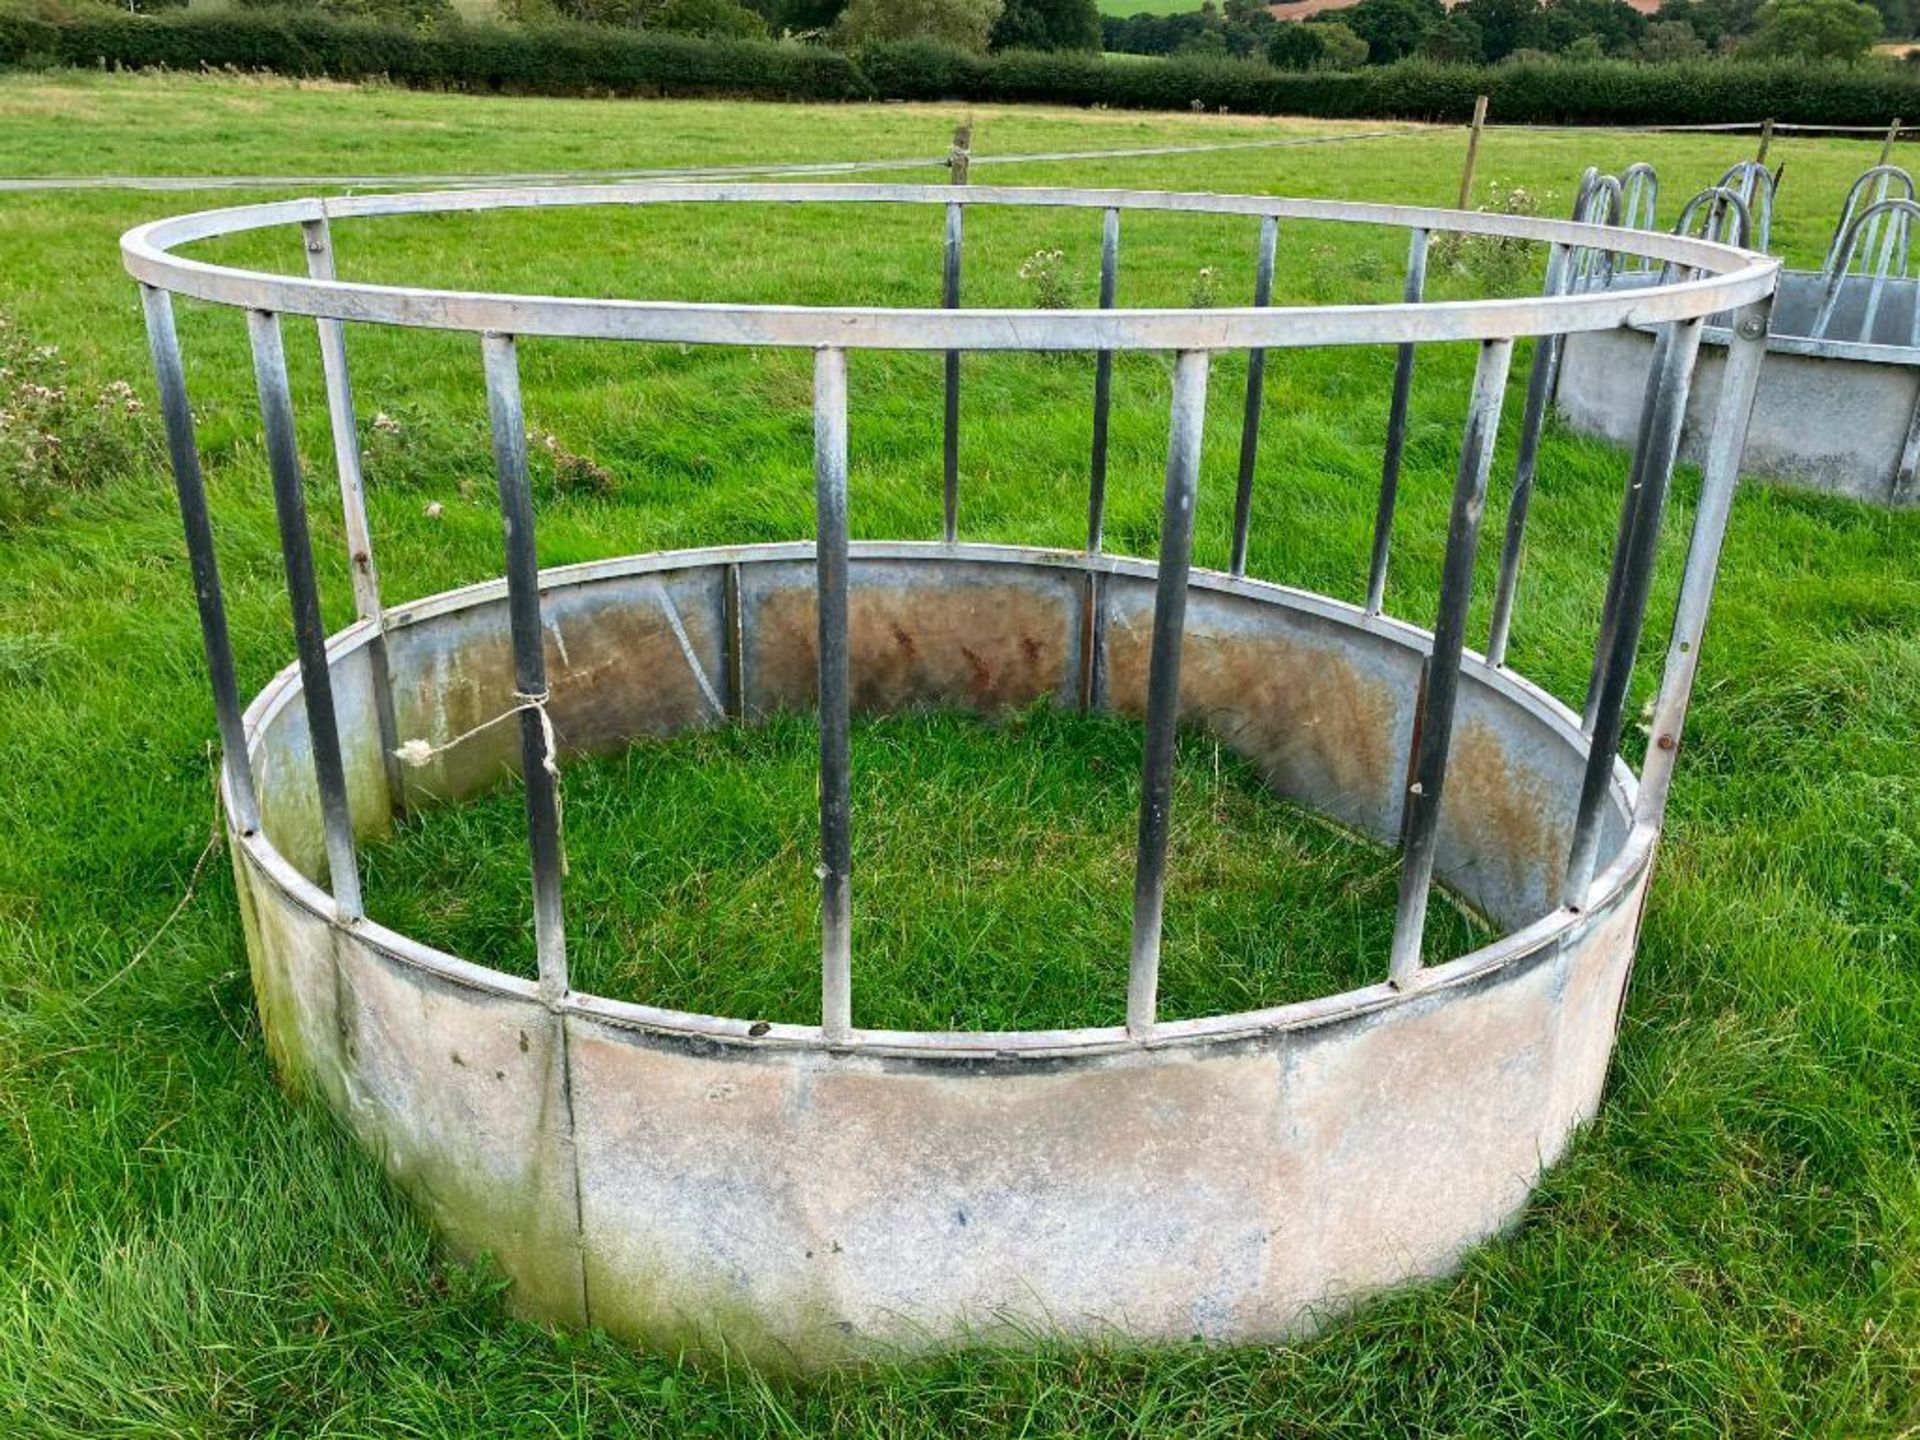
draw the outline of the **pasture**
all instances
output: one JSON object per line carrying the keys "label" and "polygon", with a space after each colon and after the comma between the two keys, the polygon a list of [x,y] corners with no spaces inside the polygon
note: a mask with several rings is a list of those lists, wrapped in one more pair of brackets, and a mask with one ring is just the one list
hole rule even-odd
{"label": "pasture", "polygon": [[[134,289],[115,240],[140,220],[308,189],[0,192],[0,409],[52,388],[100,456],[0,548],[0,1431],[17,1436],[1913,1434],[1920,1400],[1920,516],[1743,486],[1606,1105],[1516,1227],[1445,1281],[1404,1291],[1292,1346],[980,1350],[793,1383],[514,1320],[487,1265],[454,1261],[322,1110],[281,1093],[262,1048],[226,857],[210,852],[212,715]],[[0,175],[322,175],[632,169],[938,157],[969,113],[981,157],[1290,138],[1294,147],[978,167],[979,183],[1127,186],[1452,203],[1464,140],[1457,130],[1042,109],[480,99],[227,76],[0,75]],[[943,716],[871,725],[856,736],[856,994],[863,1024],[1103,1023],[1121,1002],[1138,734],[1108,723],[1026,712],[992,728]],[[812,731],[799,720],[641,748],[568,774],[576,917],[590,982],[631,996],[810,1020]],[[768,351],[527,344],[529,425],[554,441],[536,478],[542,563],[812,532],[807,357]],[[337,230],[344,273],[420,283],[719,300],[927,304],[938,296],[940,237],[928,214],[760,209],[389,221]],[[1230,758],[1196,738],[1182,747],[1168,915],[1169,1003],[1218,1010],[1359,982],[1384,964],[1393,861],[1271,801]],[[454,336],[353,333],[378,558],[390,603],[500,572],[478,348]],[[1361,598],[1393,356],[1352,350],[1271,361],[1249,571],[1351,600]],[[1082,539],[1091,361],[1080,356],[973,357],[965,369],[960,527],[970,537],[1072,547]],[[242,317],[184,305],[180,318],[245,695],[293,654]],[[1578,705],[1627,461],[1617,450],[1549,429],[1515,627],[1513,663]],[[369,856],[372,913],[511,968],[531,957],[516,796],[421,819]],[[939,357],[856,357],[850,380],[853,536],[939,534]],[[1490,131],[1477,198],[1563,213],[1582,166],[1658,165],[1664,216],[1751,148],[1741,137]],[[1430,625],[1472,354],[1433,346],[1417,375],[1388,609]],[[1229,303],[1251,290],[1252,230],[1151,216],[1123,240],[1120,304]],[[1156,549],[1170,366],[1133,356],[1116,369],[1108,544],[1144,556]],[[1023,259],[1055,248],[1072,298],[1092,302],[1098,227],[1032,212],[989,217],[968,235],[968,301],[1026,304]],[[1386,300],[1400,289],[1401,240],[1305,226],[1281,234],[1277,300]],[[1787,138],[1774,248],[1811,266],[1874,143]],[[287,327],[329,627],[352,618],[312,329]],[[1212,382],[1194,559],[1226,564],[1244,357],[1219,356]],[[1692,473],[1677,482],[1633,704],[1651,692],[1691,511]],[[1437,296],[1537,285],[1533,271],[1438,268]],[[303,258],[279,235],[217,252],[292,270]],[[1483,643],[1498,545],[1483,542],[1469,645]],[[1435,954],[1472,945],[1475,921],[1436,902]],[[1503,514],[1512,435],[1496,459],[1489,525]],[[883,177],[941,183],[935,165]]]}

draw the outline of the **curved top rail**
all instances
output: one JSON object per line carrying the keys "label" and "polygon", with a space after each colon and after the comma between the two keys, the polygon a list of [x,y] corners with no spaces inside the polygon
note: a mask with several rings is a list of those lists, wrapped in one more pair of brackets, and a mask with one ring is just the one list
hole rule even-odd
{"label": "curved top rail", "polygon": [[[1613,228],[1622,224],[1625,201],[1620,178],[1590,167],[1582,178],[1571,215],[1573,220],[1586,225]],[[1573,291],[1603,290],[1611,285],[1617,258],[1614,252],[1589,246],[1575,250]]]}
{"label": "curved top rail", "polygon": [[[655,184],[528,188],[289,200],[203,212],[143,224],[122,236],[123,261],[132,277],[154,289],[250,310],[422,328],[537,336],[780,347],[917,350],[1199,350],[1488,340],[1692,319],[1744,305],[1770,295],[1779,261],[1711,241],[1560,220],[1406,206],[1274,197],[1105,190],[843,184]],[[174,252],[194,242],[286,225],[311,225],[335,219],[552,208],[712,202],[985,205],[1170,212],[1340,222],[1497,236],[1622,253],[1686,270],[1694,277],[1656,289],[1413,304],[1070,311],[810,306],[659,301],[504,294],[351,282],[254,271],[193,259]]]}
{"label": "curved top rail", "polygon": [[1624,210],[1622,222],[1630,228],[1651,230],[1657,228],[1657,214],[1659,187],[1657,173],[1650,163],[1642,161],[1629,165],[1620,177],[1622,187]]}
{"label": "curved top rail", "polygon": [[1879,164],[1868,169],[1857,178],[1850,188],[1821,267],[1824,272],[1833,269],[1850,224],[1860,206],[1862,192],[1872,185],[1874,192],[1869,204],[1876,204],[1891,198],[1912,200],[1917,196],[1912,176],[1902,167],[1890,164]]}
{"label": "curved top rail", "polygon": [[1734,163],[1719,179],[1717,187],[1735,189],[1751,211],[1753,224],[1757,229],[1757,248],[1764,253],[1770,242],[1771,217],[1775,193],[1774,176],[1763,163],[1753,160]]}
{"label": "curved top rail", "polygon": [[[1737,190],[1726,186],[1714,186],[1700,191],[1686,203],[1676,221],[1673,233],[1692,235],[1697,224],[1701,236],[1718,242],[1745,245],[1750,239],[1754,221],[1747,203]],[[1738,241],[1728,240],[1726,233],[1731,229],[1738,235]]]}
{"label": "curved top rail", "polygon": [[[1821,303],[1811,332],[1814,339],[1824,339],[1833,322],[1836,307],[1864,233],[1878,229],[1884,222],[1888,227],[1877,261],[1870,262],[1874,268],[1860,278],[1870,280],[1868,296],[1859,327],[1859,338],[1869,344],[1884,287],[1896,261],[1904,273],[1909,250],[1909,236],[1915,219],[1920,217],[1920,204],[1909,198],[1884,199],[1861,210],[1849,224],[1836,247],[1833,262],[1825,274]],[[1909,333],[1908,349],[1920,344],[1920,333]],[[1915,310],[1912,332],[1920,332],[1920,310]]]}

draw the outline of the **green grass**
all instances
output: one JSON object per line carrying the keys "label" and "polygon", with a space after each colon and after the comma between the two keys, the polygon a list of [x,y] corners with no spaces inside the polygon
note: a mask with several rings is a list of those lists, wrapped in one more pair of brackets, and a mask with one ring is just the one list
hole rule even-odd
{"label": "green grass", "polygon": [[[1125,976],[1110,960],[1125,952],[1139,795],[1140,730],[1128,721],[1041,710],[1017,712],[994,726],[948,714],[856,723],[852,750],[859,886],[857,1024],[894,1029],[1041,1029],[1117,1023],[1125,1012]],[[686,1010],[813,1024],[819,1021],[817,726],[789,715],[767,725],[640,744],[621,758],[588,762],[567,771],[569,966],[575,988]],[[1161,1012],[1169,1019],[1225,1013],[1316,997],[1373,982],[1391,932],[1397,875],[1393,857],[1271,797],[1248,765],[1196,735],[1179,751],[1168,885],[1184,897],[1164,938]],[[405,933],[500,969],[527,972],[525,807],[518,789],[417,817],[366,855],[369,910]],[[1491,937],[1435,894],[1426,939],[1430,954],[1460,953]]]}
{"label": "green grass", "polygon": [[1124,17],[1137,14],[1168,15],[1196,10],[1201,7],[1196,0],[1101,0],[1098,7],[1102,14]]}
{"label": "green grass", "polygon": [[[1916,1028],[1920,1022],[1920,520],[1755,486],[1743,490],[1615,1067],[1602,1113],[1509,1235],[1474,1253],[1456,1278],[1389,1297],[1312,1342],[1273,1348],[976,1352],[791,1385],[513,1321],[485,1270],[450,1263],[371,1160],[275,1086],[253,1015],[231,882],[217,859],[167,926],[208,836],[210,715],[177,523],[147,421],[145,458],[70,499],[57,519],[0,542],[0,1433],[11,1435],[1847,1435],[1910,1433],[1920,1421]],[[876,1016],[921,1022],[1086,1016],[1114,1004],[1117,982],[1071,968],[1075,948],[1115,948],[1133,781],[1123,729],[1036,713],[992,729],[949,719],[901,720],[861,731],[862,864],[888,882],[860,901]],[[941,153],[960,109],[499,101],[222,79],[70,76],[0,78],[0,172],[542,169]],[[804,724],[647,748],[568,773],[580,962],[605,988],[799,1011],[810,795]],[[528,344],[529,418],[617,477],[611,495],[540,494],[542,561],[810,531],[806,359],[781,354]],[[342,224],[337,237],[349,274],[631,294],[924,303],[938,284],[937,216],[760,211]],[[1169,911],[1171,1002],[1188,1009],[1346,983],[1382,959],[1383,860],[1269,801],[1201,740],[1186,744]],[[499,571],[476,346],[468,340],[355,332],[361,405],[401,424],[374,448],[372,509],[389,597],[424,594]],[[1351,599],[1360,592],[1391,356],[1273,356],[1251,570]],[[0,311],[63,352],[70,384],[148,383],[137,306],[112,242],[130,223],[236,197],[106,193],[0,196]],[[1068,356],[968,361],[961,525],[975,537],[1072,545],[1083,503],[1089,365]],[[291,653],[241,318],[184,306],[181,320],[246,691],[259,687]],[[1563,697],[1579,693],[1626,461],[1614,449],[1547,435],[1513,659]],[[528,943],[510,795],[415,825],[370,856],[376,912],[523,966]],[[985,171],[1001,180],[1448,200],[1457,178],[1457,131],[1346,145]],[[852,527],[861,536],[934,534],[939,517],[937,357],[854,358]],[[1389,607],[1429,619],[1471,355],[1450,347],[1422,353]],[[1558,212],[1581,165],[1654,159],[1674,203],[1745,151],[1738,139],[1492,131],[1481,156],[1487,188],[1528,187]],[[1153,553],[1169,376],[1159,359],[1118,366],[1109,534],[1116,549]],[[1305,123],[977,108],[985,152],[1325,132]],[[1127,219],[1122,303],[1180,303],[1209,264],[1232,295],[1250,286],[1250,230]],[[983,303],[1018,301],[1021,256],[1057,244],[1090,299],[1098,228],[1068,216],[1004,215],[970,224],[966,291]],[[1282,231],[1282,298],[1386,298],[1398,290],[1398,243],[1300,224]],[[1871,144],[1787,139],[1778,243],[1809,262]],[[351,615],[310,329],[287,328],[330,624]],[[1205,565],[1225,560],[1242,361],[1221,356],[1213,380],[1196,549]],[[703,930],[736,948],[755,932],[709,907],[716,887],[749,887],[780,947],[757,976],[699,974]],[[1669,612],[1695,481],[1683,476],[1660,563],[1653,630]],[[301,256],[282,236],[221,249],[290,268]],[[1015,885],[995,865],[1044,856],[1045,884]],[[1483,636],[1493,556],[1485,547],[1471,635]],[[879,801],[912,793],[926,813],[875,821]],[[1440,950],[1472,943],[1463,920],[1440,911]],[[1513,457],[1502,447],[1490,515],[1501,514]],[[915,866],[935,846],[958,857],[944,877]],[[1288,863],[1247,869],[1255,845]]]}

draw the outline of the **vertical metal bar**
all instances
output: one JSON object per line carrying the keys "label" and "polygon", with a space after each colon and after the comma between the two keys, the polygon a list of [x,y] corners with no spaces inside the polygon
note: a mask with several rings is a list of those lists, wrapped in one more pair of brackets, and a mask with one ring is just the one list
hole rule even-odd
{"label": "vertical metal bar", "polygon": [[562,892],[564,871],[557,776],[548,767],[558,761],[548,750],[548,723],[543,710],[547,688],[535,531],[526,450],[526,434],[515,343],[513,336],[489,331],[482,338],[485,379],[504,537],[510,624],[515,667],[516,700],[521,706],[522,763],[531,863],[538,978],[542,997],[553,1002],[569,989]]}
{"label": "vertical metal bar", "polygon": [[[948,544],[957,540],[960,400],[960,350],[948,350],[945,354],[944,479],[943,495],[944,509],[943,537]],[[963,207],[957,203],[947,205],[943,271],[943,309],[959,308],[963,247]]]}
{"label": "vertical metal bar", "polygon": [[[1598,182],[1599,174],[1597,167],[1589,166],[1582,175],[1570,213],[1570,218],[1578,222],[1586,219],[1586,210],[1589,198]],[[1564,262],[1564,290],[1569,293],[1576,293],[1582,289],[1582,271],[1586,252],[1578,248],[1569,248]],[[1556,343],[1550,364],[1546,387],[1545,404],[1550,409],[1556,404],[1561,367],[1561,348]]]}
{"label": "vertical metal bar", "polygon": [[1209,360],[1205,351],[1181,351],[1175,361],[1161,538],[1146,706],[1143,787],[1137,845],[1126,1029],[1135,1039],[1149,1036],[1155,1023],[1173,766],[1179,709],[1179,677]]}
{"label": "vertical metal bar", "polygon": [[141,293],[178,503],[190,561],[204,651],[222,743],[226,787],[233,803],[232,821],[244,836],[259,831],[259,813],[248,752],[219,571],[170,295],[142,284]]}
{"label": "vertical metal bar", "polygon": [[[1231,556],[1231,573],[1237,577],[1245,573],[1264,384],[1265,348],[1256,348],[1249,351]],[[1268,216],[1262,219],[1253,305],[1266,308],[1271,302],[1278,217]]]}
{"label": "vertical metal bar", "polygon": [[1617,626],[1631,536],[1644,491],[1646,457],[1650,456],[1649,437],[1672,358],[1675,329],[1671,324],[1660,332],[1650,361],[1628,481],[1623,496],[1595,651],[1582,710],[1582,733],[1592,736],[1605,664]]}
{"label": "vertical metal bar", "polygon": [[[1103,548],[1113,356],[1110,350],[1101,350],[1096,357],[1087,531],[1087,554],[1098,554]],[[1104,700],[1105,586],[1100,575],[1091,571],[1086,575],[1081,633],[1081,705],[1089,712],[1100,707]],[[1099,306],[1106,311],[1116,304],[1120,217],[1118,208],[1108,207],[1103,214]]]}
{"label": "vertical metal bar", "polygon": [[[1538,336],[1532,358],[1504,542],[1497,579],[1487,654],[1488,662],[1496,668],[1505,664],[1525,532],[1549,390],[1561,339],[1556,333]],[[1561,293],[1568,264],[1569,248],[1561,243],[1551,247],[1545,291],[1550,297]]]}
{"label": "vertical metal bar", "polygon": [[1513,345],[1509,338],[1482,342],[1462,445],[1451,510],[1433,643],[1422,676],[1420,710],[1402,824],[1403,854],[1388,978],[1397,987],[1411,982],[1419,972],[1427,900],[1433,873],[1436,836],[1445,780],[1477,544]]}
{"label": "vertical metal bar", "polygon": [[[316,319],[357,618],[374,625],[376,633],[367,647],[376,717],[390,797],[397,808],[403,801],[406,786],[397,753],[399,741],[385,641],[383,609],[367,511],[357,423],[342,321],[321,317]],[[334,280],[336,269],[328,220],[324,217],[303,223],[309,275],[316,279]]]}
{"label": "vertical metal bar", "polygon": [[[1920,398],[1917,398],[1910,417],[1901,452],[1898,458],[1888,498],[1890,505],[1901,507],[1911,504],[1916,497],[1916,477],[1920,475]],[[1920,301],[1916,301],[1916,330],[1920,330]]]}
{"label": "vertical metal bar", "polygon": [[1613,633],[1607,637],[1607,650],[1562,894],[1563,903],[1573,909],[1585,909],[1594,876],[1604,808],[1623,724],[1624,709],[1647,607],[1666,496],[1678,450],[1694,363],[1699,347],[1702,321],[1675,322],[1669,363],[1663,367],[1639,468],[1643,493],[1635,510],[1622,573],[1622,585]]}
{"label": "vertical metal bar", "polygon": [[313,763],[319,793],[330,884],[338,920],[349,925],[362,918],[363,912],[349,806],[309,532],[282,337],[276,313],[248,311],[255,371],[292,614]]}
{"label": "vertical metal bar", "polygon": [[[1104,349],[1097,353],[1093,407],[1087,549],[1089,553],[1099,553],[1103,542],[1113,354]],[[1121,213],[1114,207],[1104,212],[1099,290],[1099,309],[1113,309],[1117,293],[1117,266]]]}
{"label": "vertical metal bar", "polygon": [[816,353],[814,407],[817,532],[816,549],[818,627],[822,921],[822,1027],[827,1040],[845,1040],[851,1032],[850,914],[850,690],[847,484],[847,387],[845,351],[825,347]]}
{"label": "vertical metal bar", "polygon": [[[1897,237],[1891,216],[1876,216],[1869,224],[1865,247],[1871,280],[1857,336],[1861,343],[1873,343],[1874,327],[1884,293],[1888,270],[1894,256]],[[1880,230],[1883,220],[1887,221],[1883,240]]]}
{"label": "vertical metal bar", "polygon": [[727,718],[737,722],[745,717],[744,614],[742,604],[740,568],[738,564],[728,564],[725,570],[722,607],[725,657],[726,702],[724,707]]}
{"label": "vertical metal bar", "polygon": [[[377,620],[381,612],[380,592],[373,560],[356,419],[342,321],[323,317],[316,319],[341,496],[356,612],[362,620]],[[324,217],[303,223],[309,275],[316,279],[334,280],[336,272],[328,222]]]}
{"label": "vertical metal bar", "polygon": [[1100,708],[1103,698],[1104,665],[1103,661],[1105,588],[1098,573],[1090,570],[1084,578],[1080,632],[1079,698],[1082,711],[1092,711]]}
{"label": "vertical metal bar", "polygon": [[1661,685],[1654,707],[1651,741],[1644,764],[1636,803],[1636,823],[1658,826],[1663,818],[1684,720],[1687,711],[1749,423],[1766,350],[1771,301],[1763,301],[1735,313],[1720,391]]}
{"label": "vertical metal bar", "polygon": [[[1383,607],[1393,518],[1396,506],[1416,348],[1411,342],[1399,347],[1396,365],[1368,581],[1366,614],[1378,615]],[[1427,230],[1418,228],[1411,230],[1409,259],[1403,297],[1406,303],[1418,304],[1423,298],[1429,236]]]}

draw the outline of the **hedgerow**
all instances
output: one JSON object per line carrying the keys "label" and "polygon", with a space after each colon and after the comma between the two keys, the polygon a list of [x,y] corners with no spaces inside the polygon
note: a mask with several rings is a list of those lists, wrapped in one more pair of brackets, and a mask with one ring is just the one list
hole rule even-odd
{"label": "hedgerow", "polygon": [[384,78],[399,84],[427,88],[549,95],[743,94],[786,99],[848,99],[869,92],[848,56],[824,47],[704,38],[601,27],[553,24],[525,29],[452,23],[417,31],[375,21],[337,20],[314,13],[267,10],[157,16],[91,15],[63,24],[0,16],[0,63],[139,69],[226,68],[348,80]]}
{"label": "hedgerow", "polygon": [[1187,59],[1113,61],[1077,52],[974,54],[925,43],[873,44],[852,53],[799,43],[713,39],[604,27],[548,25],[519,28],[451,23],[416,29],[305,12],[232,10],[159,15],[88,13],[63,23],[0,14],[0,64],[173,69],[224,68],[351,80],[379,78],[424,88],[553,95],[733,94],[771,98],[1021,101],[1118,108],[1449,121],[1467,119],[1477,93],[1490,95],[1492,115],[1505,124],[1675,124],[1775,120],[1804,124],[1885,125],[1892,116],[1920,113],[1920,71],[1892,65],[1830,66],[1722,61],[1661,65],[1614,61],[1522,63],[1483,68],[1411,62],[1347,73],[1289,72],[1251,61]]}

